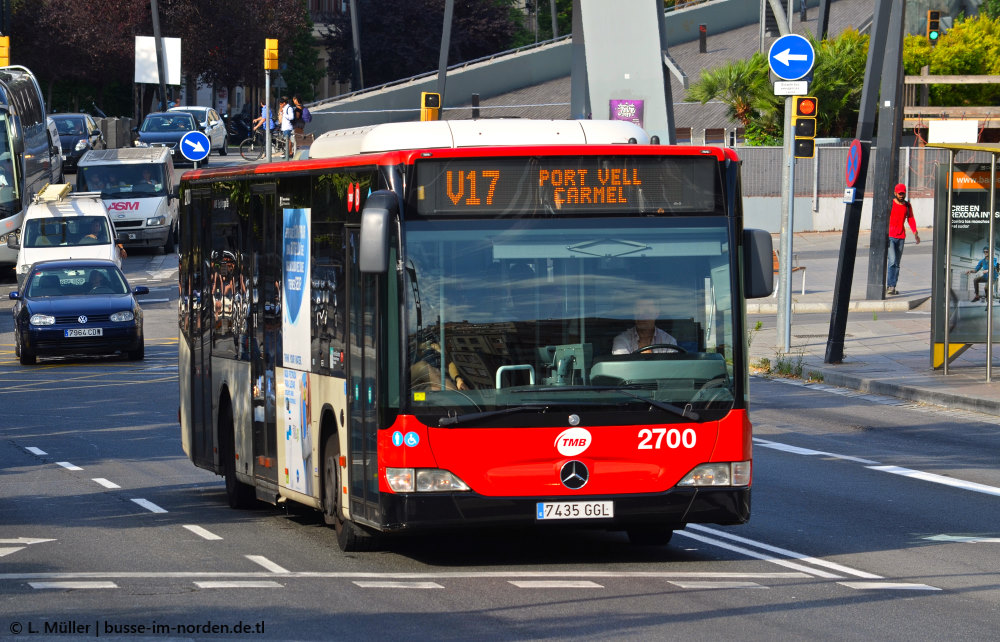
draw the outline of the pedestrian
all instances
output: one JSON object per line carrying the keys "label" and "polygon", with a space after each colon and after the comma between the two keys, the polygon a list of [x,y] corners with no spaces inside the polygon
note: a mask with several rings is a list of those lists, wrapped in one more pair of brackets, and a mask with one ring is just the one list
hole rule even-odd
{"label": "pedestrian", "polygon": [[907,222],[914,235],[916,245],[920,243],[920,238],[916,225],[911,204],[906,198],[906,186],[900,182],[894,189],[894,197],[889,217],[888,236],[888,250],[887,294],[898,295],[897,284],[900,266],[906,235],[905,226]]}
{"label": "pedestrian", "polygon": [[293,141],[293,130],[294,108],[287,96],[282,96],[279,109],[281,133],[286,140],[285,151],[285,160],[288,160],[291,154],[291,149]]}
{"label": "pedestrian", "polygon": [[292,99],[293,107],[293,121],[292,121],[294,133],[299,135],[304,134],[304,127],[305,123],[303,119],[303,109],[302,104],[298,95],[293,95]]}

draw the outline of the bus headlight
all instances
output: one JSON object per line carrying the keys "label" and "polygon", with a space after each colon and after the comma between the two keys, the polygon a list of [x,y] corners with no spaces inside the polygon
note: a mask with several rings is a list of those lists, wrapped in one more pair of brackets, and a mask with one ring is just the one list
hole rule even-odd
{"label": "bus headlight", "polygon": [[29,321],[31,325],[41,326],[54,325],[55,321],[55,317],[50,315],[39,314],[35,314],[30,317]]}
{"label": "bus headlight", "polygon": [[751,478],[751,462],[747,461],[737,462],[713,463],[699,465],[678,482],[677,486],[746,486],[750,484]]}
{"label": "bus headlight", "polygon": [[466,491],[471,490],[463,481],[449,471],[438,469],[387,468],[386,473],[387,481],[391,489],[398,493],[421,492],[445,492]]}

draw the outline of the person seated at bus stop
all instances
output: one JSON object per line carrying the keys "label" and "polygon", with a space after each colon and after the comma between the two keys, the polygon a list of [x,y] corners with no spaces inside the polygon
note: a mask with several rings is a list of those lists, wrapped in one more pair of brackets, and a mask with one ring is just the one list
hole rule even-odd
{"label": "person seated at bus stop", "polygon": [[[428,341],[421,345],[420,359],[414,362],[410,369],[410,381],[411,389],[441,390],[441,352],[440,345],[434,341]],[[458,369],[453,361],[448,366],[444,381],[446,390],[469,390],[467,383],[459,373]]]}
{"label": "person seated at bus stop", "polygon": [[[980,295],[980,284],[988,284],[989,280],[987,269],[989,253],[989,246],[983,246],[983,257],[972,270],[966,270],[966,274],[980,273],[973,280],[975,291],[975,296],[970,300],[974,303],[986,298],[986,294]],[[994,254],[993,261],[993,277],[994,283],[1000,274],[1000,262],[998,262],[998,257]]]}
{"label": "person seated at bus stop", "polygon": [[[648,346],[661,345],[677,345],[675,338],[665,331],[656,327],[656,321],[660,313],[659,305],[655,298],[642,296],[636,299],[633,309],[635,322],[633,326],[615,337],[612,346],[612,354],[618,355],[635,353]],[[668,348],[656,348],[645,352],[664,353],[672,351]]]}

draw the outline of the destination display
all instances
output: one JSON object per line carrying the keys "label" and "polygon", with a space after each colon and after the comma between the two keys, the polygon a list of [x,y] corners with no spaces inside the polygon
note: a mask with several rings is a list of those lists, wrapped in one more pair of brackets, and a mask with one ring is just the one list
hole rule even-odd
{"label": "destination display", "polygon": [[585,212],[614,214],[657,213],[711,214],[723,212],[719,163],[714,157],[687,156],[679,157],[576,157],[424,160],[416,163],[416,207],[419,215],[554,215]]}

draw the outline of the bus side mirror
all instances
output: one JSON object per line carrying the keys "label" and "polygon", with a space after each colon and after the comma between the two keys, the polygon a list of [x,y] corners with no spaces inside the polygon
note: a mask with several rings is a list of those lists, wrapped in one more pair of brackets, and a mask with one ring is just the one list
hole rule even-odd
{"label": "bus side mirror", "polygon": [[398,204],[396,196],[393,192],[381,190],[372,193],[368,198],[361,217],[359,268],[364,273],[386,273],[388,269],[388,250],[389,224],[398,213]]}
{"label": "bus side mirror", "polygon": [[774,286],[773,259],[772,253],[773,249],[771,236],[766,230],[752,229],[745,229],[743,233],[743,250],[744,294],[747,299],[771,296]]}

